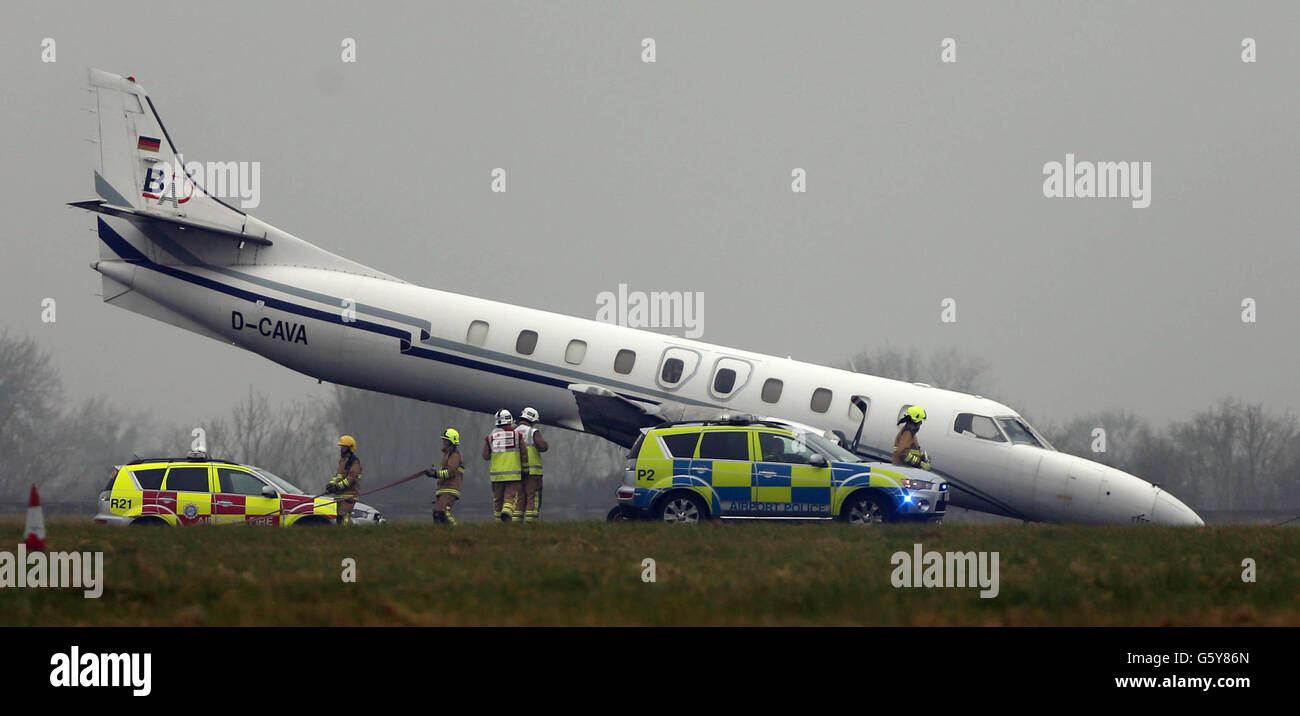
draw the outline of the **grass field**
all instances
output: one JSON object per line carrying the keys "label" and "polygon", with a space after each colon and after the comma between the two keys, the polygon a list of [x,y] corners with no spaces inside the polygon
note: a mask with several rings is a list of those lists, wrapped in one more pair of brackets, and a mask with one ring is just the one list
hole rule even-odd
{"label": "grass field", "polygon": [[[713,523],[687,528],[645,523],[557,522],[526,526],[485,523],[438,529],[427,523],[397,523],[374,528],[287,529],[235,527],[171,529],[103,528],[82,521],[54,520],[48,528],[50,550],[105,552],[103,598],[86,600],[78,589],[0,589],[0,625],[1159,625],[1300,625],[1300,527],[1098,528],[1033,525],[893,525],[864,529],[841,524]],[[974,588],[893,588],[891,553],[911,550],[916,542],[927,551],[998,551],[1000,594],[983,600]],[[1248,556],[1257,562],[1257,583],[1243,583],[1241,561]],[[3,550],[14,553],[22,522],[5,522],[0,532],[14,537]],[[356,559],[356,583],[340,579],[344,557]],[[643,558],[654,558],[657,582],[642,582]]]}

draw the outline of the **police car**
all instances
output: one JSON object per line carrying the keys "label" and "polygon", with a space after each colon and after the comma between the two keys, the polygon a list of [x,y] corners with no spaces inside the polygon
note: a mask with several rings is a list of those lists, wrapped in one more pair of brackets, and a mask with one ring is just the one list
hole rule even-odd
{"label": "police car", "polygon": [[910,520],[941,521],[948,503],[948,482],[932,472],[877,462],[865,462],[827,437],[784,423],[739,416],[722,420],[665,423],[645,431],[629,451],[623,484],[617,490],[619,505],[608,515],[611,520],[646,518],[672,523],[691,523],[711,517],[734,518],[838,519],[855,524]]}
{"label": "police car", "polygon": [[[336,505],[331,497],[313,497],[291,483],[261,468],[209,458],[199,452],[182,459],[141,459],[116,467],[100,495],[95,523],[115,525],[159,525],[184,526],[202,524],[315,525],[334,524],[337,519]],[[357,502],[352,514],[354,524],[376,524],[384,522],[381,514],[372,507]]]}

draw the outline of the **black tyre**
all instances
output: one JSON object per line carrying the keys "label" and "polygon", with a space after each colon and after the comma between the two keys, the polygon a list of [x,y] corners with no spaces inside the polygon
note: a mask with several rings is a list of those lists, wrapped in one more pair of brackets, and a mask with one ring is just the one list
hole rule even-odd
{"label": "black tyre", "polygon": [[169,524],[163,519],[156,517],[141,517],[133,520],[129,526],[158,527],[160,526],[165,527]]}
{"label": "black tyre", "polygon": [[658,502],[654,511],[654,519],[661,522],[679,524],[694,524],[700,522],[708,517],[707,509],[702,499],[694,493],[685,491],[680,491],[669,494]]}
{"label": "black tyre", "polygon": [[861,490],[851,495],[842,508],[842,519],[850,524],[863,525],[882,523],[890,521],[892,516],[892,506],[884,496],[869,490]]}
{"label": "black tyre", "polygon": [[293,526],[295,527],[302,526],[311,526],[315,527],[330,526],[334,524],[328,519],[316,516],[305,517],[295,522]]}

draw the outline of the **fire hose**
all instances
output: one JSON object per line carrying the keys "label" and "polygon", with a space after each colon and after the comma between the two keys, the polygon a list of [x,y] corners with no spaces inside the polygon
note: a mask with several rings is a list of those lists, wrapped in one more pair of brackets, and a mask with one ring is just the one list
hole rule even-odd
{"label": "fire hose", "polygon": [[[343,499],[349,499],[354,500],[362,496],[371,494],[394,487],[416,478],[426,475],[426,471],[423,469],[418,472],[377,488],[358,493],[350,497],[344,498],[334,498],[333,502],[337,503]],[[317,495],[313,496],[313,500],[322,498],[331,493],[325,492]]]}
{"label": "fire hose", "polygon": [[[304,502],[286,511],[283,507],[277,512],[268,513],[264,515],[254,515],[253,517],[289,516],[297,514],[313,514],[316,507],[321,506],[316,504],[316,500],[326,497],[329,493],[321,493],[310,497],[312,502]],[[354,500],[359,497],[376,493],[385,490],[426,475],[425,469],[379,487],[359,493],[353,496],[345,498],[331,498],[329,503],[336,504],[344,499]],[[309,508],[310,512],[299,512],[302,507]],[[242,523],[228,523],[232,524],[244,524]]]}

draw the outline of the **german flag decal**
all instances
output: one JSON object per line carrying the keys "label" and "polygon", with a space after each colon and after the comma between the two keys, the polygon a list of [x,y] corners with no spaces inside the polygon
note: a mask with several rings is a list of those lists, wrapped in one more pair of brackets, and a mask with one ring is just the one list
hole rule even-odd
{"label": "german flag decal", "polygon": [[138,149],[143,151],[158,152],[160,147],[160,139],[148,137],[143,135],[139,137],[138,144]]}

